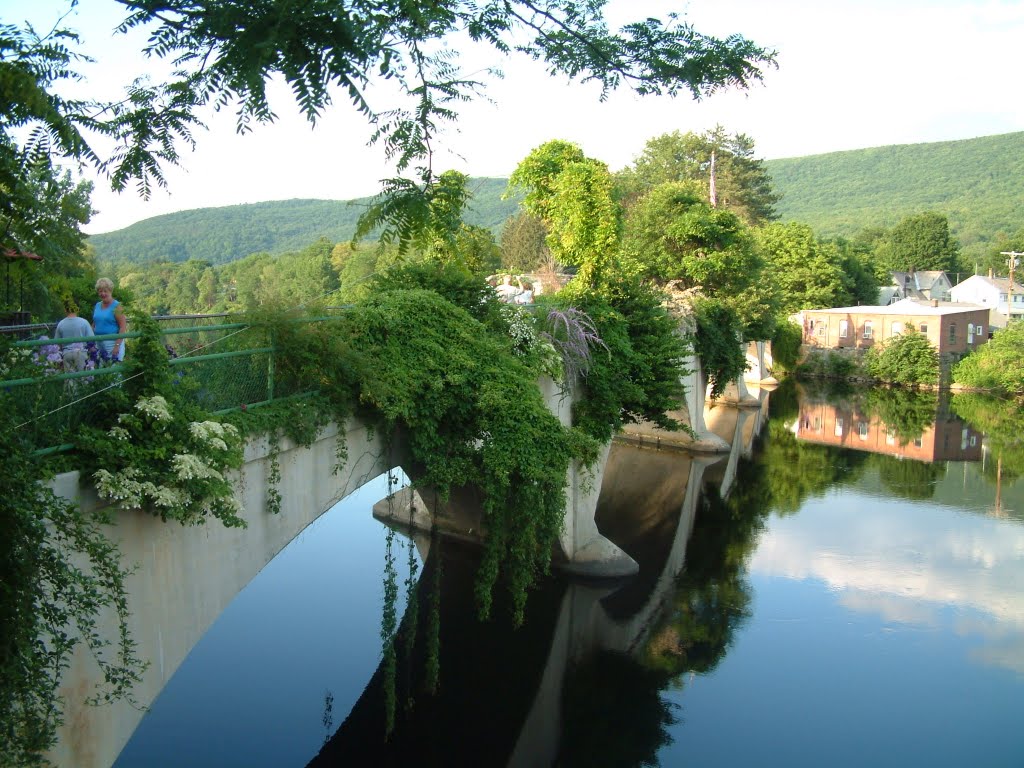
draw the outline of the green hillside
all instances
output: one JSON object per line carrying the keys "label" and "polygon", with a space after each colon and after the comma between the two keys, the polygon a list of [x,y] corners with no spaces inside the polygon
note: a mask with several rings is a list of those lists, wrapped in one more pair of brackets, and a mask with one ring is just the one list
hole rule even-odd
{"label": "green hillside", "polygon": [[[987,251],[1000,234],[1010,235],[1024,229],[1024,132],[956,141],[880,147],[764,162],[782,199],[776,207],[781,220],[807,222],[819,236],[854,235],[865,227],[891,227],[906,215],[930,210],[946,215],[967,259]],[[191,210],[147,219],[122,230],[89,238],[101,260],[142,262],[156,260],[184,261],[193,258],[221,264],[258,252],[279,253],[300,250],[323,236],[336,243],[350,238],[367,199],[350,201],[292,200]],[[477,177],[470,182],[474,195],[467,221],[499,234],[504,220],[517,210],[518,200],[502,200],[506,179]]]}
{"label": "green hillside", "polygon": [[[88,241],[95,247],[97,258],[104,261],[131,262],[204,260],[216,264],[228,263],[254,253],[264,252],[275,254],[301,250],[323,236],[336,243],[352,238],[356,222],[370,199],[363,198],[350,201],[299,199],[190,210],[149,218],[119,231],[91,236]],[[504,222],[518,208],[518,199],[501,200],[507,180],[492,178],[474,178],[469,182],[474,194],[466,219],[468,223],[490,229],[498,235]]]}
{"label": "green hillside", "polygon": [[850,236],[867,226],[891,227],[908,214],[931,211],[945,214],[966,255],[984,248],[1001,232],[1009,235],[1024,228],[1024,132],[956,141],[882,147],[779,160],[768,160],[765,164],[782,199],[776,207],[782,221],[796,220],[808,224],[821,236],[840,235]]}

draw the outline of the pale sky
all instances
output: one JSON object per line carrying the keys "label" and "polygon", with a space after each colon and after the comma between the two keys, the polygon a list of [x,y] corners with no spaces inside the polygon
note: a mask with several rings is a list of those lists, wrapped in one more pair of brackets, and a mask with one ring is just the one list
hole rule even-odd
{"label": "pale sky", "polygon": [[[495,52],[473,64],[503,67],[506,78],[491,82],[487,93],[494,103],[481,101],[462,107],[457,132],[448,132],[435,159],[435,169],[457,168],[474,176],[508,176],[533,147],[555,138],[573,141],[615,170],[631,163],[651,137],[675,130],[701,132],[722,124],[729,133],[744,132],[754,139],[758,156],[770,159],[887,145],[962,139],[1024,130],[1024,103],[1020,98],[1024,59],[1024,2],[1004,0],[695,0],[609,0],[608,17],[614,24],[678,10],[702,33],[721,36],[737,33],[778,52],[779,69],[767,71],[764,82],[747,92],[723,92],[697,103],[686,97],[638,97],[623,91],[600,103],[597,88],[545,76],[541,67],[518,56],[503,63]],[[313,129],[297,113],[286,90],[280,89],[272,103],[280,121],[243,136],[235,134],[233,113],[211,115],[208,130],[198,132],[198,150],[183,152],[182,167],[166,171],[170,188],[143,202],[132,189],[118,195],[99,179],[92,201],[97,213],[85,230],[91,233],[111,231],[152,216],[187,209],[294,198],[349,199],[377,193],[380,179],[390,175],[380,147],[367,147],[370,128],[342,98]],[[112,28],[123,16],[123,7],[110,0],[84,0],[66,23],[83,34],[83,49],[98,61],[86,69],[88,93],[114,98],[147,65],[139,52],[141,43],[112,35]],[[56,0],[0,0],[0,18],[7,24],[29,18],[40,29],[51,24],[65,4]]]}

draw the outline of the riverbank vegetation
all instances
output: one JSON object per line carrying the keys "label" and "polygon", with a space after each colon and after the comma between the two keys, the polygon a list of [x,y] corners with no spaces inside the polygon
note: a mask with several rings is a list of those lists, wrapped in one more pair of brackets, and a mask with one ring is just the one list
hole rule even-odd
{"label": "riverbank vegetation", "polygon": [[953,377],[955,382],[967,388],[989,390],[1008,395],[1024,397],[1024,321],[1017,320],[1001,330],[996,332],[988,342],[960,361],[954,370]]}

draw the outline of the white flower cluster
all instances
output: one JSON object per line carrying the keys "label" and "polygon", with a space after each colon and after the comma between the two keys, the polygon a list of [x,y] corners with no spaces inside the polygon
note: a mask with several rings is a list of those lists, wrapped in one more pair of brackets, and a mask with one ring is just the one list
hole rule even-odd
{"label": "white flower cluster", "polygon": [[130,433],[125,428],[118,426],[113,426],[108,432],[109,436],[120,441],[127,441],[130,437]]}
{"label": "white flower cluster", "polygon": [[159,422],[169,422],[172,418],[166,399],[158,394],[150,398],[140,398],[135,406],[137,410]]}
{"label": "white flower cluster", "polygon": [[137,469],[130,467],[116,473],[101,469],[93,475],[97,491],[101,498],[116,501],[124,508],[138,508],[143,506],[147,501],[158,507],[169,509],[188,505],[191,501],[191,496],[182,489],[158,486],[151,482],[138,480],[139,473]]}
{"label": "white flower cluster", "polygon": [[222,450],[228,450],[227,440],[235,440],[238,436],[238,429],[233,425],[210,421],[191,422],[189,426],[190,433],[193,438],[208,446]]}
{"label": "white flower cluster", "polygon": [[537,347],[540,353],[542,372],[546,374],[554,381],[559,382],[563,382],[565,377],[565,369],[563,360],[561,355],[550,341],[544,338],[538,338]]}
{"label": "white flower cluster", "polygon": [[223,475],[218,470],[206,464],[201,457],[194,454],[175,454],[172,460],[172,466],[179,480],[208,479],[223,480]]}
{"label": "white flower cluster", "polygon": [[23,363],[33,358],[33,353],[30,349],[14,348],[10,348],[4,359],[0,360],[0,377],[4,376],[12,369],[16,367],[19,363]]}
{"label": "white flower cluster", "polygon": [[515,353],[520,356],[525,356],[537,342],[537,337],[532,316],[526,309],[513,305],[500,305],[500,311],[508,326],[510,336],[513,342],[513,348]]}

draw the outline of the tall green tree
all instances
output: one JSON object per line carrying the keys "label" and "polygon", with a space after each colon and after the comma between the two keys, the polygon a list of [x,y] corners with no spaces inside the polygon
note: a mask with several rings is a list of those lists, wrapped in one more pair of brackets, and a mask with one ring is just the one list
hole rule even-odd
{"label": "tall green tree", "polygon": [[758,230],[757,239],[765,262],[764,277],[776,287],[780,311],[787,316],[803,309],[814,309],[847,305],[851,297],[850,286],[852,282],[844,272],[838,247],[834,243],[820,243],[809,226],[794,222],[790,223],[773,223]]}
{"label": "tall green tree", "polygon": [[959,261],[960,245],[950,232],[948,220],[945,215],[934,212],[925,212],[904,218],[884,236],[879,239],[875,249],[876,260],[881,268],[888,271],[941,270],[954,274],[962,269]]}
{"label": "tall green tree", "polygon": [[70,279],[94,275],[94,260],[85,247],[85,236],[79,228],[90,220],[92,212],[89,200],[92,186],[89,182],[75,182],[69,172],[60,172],[47,163],[24,156],[5,164],[9,146],[0,136],[0,171],[0,249],[41,256],[43,261],[14,261],[6,267],[12,284],[19,287],[16,292],[0,294],[0,309],[22,309],[33,313],[39,321],[62,317],[62,286]]}
{"label": "tall green tree", "polygon": [[552,140],[534,149],[516,168],[509,180],[510,187],[525,189],[523,205],[527,211],[541,219],[548,231],[546,242],[554,258],[561,264],[576,267],[579,285],[595,286],[609,278],[619,249],[621,209],[612,196],[612,176],[604,163],[585,156],[579,147],[569,142]]}
{"label": "tall green tree", "polygon": [[[994,275],[1008,277],[1009,271],[1009,258],[1003,252],[1011,252],[1024,253],[1024,227],[1011,235],[1003,235],[997,238],[995,244],[986,250],[984,259],[973,265],[965,265],[965,267],[974,267],[974,271],[979,274],[988,274],[990,269]],[[1024,282],[1024,265],[1018,257],[1014,273],[1015,282]]]}
{"label": "tall green tree", "polygon": [[501,238],[501,265],[506,268],[521,272],[532,271],[547,263],[551,254],[546,242],[547,231],[541,219],[523,210],[508,219],[503,228]]}
{"label": "tall green tree", "polygon": [[700,195],[693,193],[692,182],[668,182],[657,187],[634,204],[626,217],[622,261],[630,271],[661,284],[672,282],[682,289],[694,289],[707,299],[717,302],[732,315],[730,325],[736,327],[738,335],[748,339],[769,339],[775,326],[776,305],[773,285],[761,276],[762,262],[750,231],[736,215],[728,211],[711,207]]}
{"label": "tall green tree", "polygon": [[730,297],[739,294],[757,279],[761,265],[754,242],[747,229],[736,215],[726,210],[712,208],[705,200],[693,193],[691,185],[684,182],[671,182],[657,186],[632,207],[626,220],[623,250],[625,260],[643,276],[663,283],[671,280],[678,281],[683,288],[696,288],[708,296]]}
{"label": "tall green tree", "polygon": [[661,184],[669,182],[692,182],[706,200],[710,203],[712,161],[714,155],[715,200],[716,206],[734,213],[748,225],[758,225],[776,218],[774,206],[780,198],[773,190],[771,180],[762,160],[754,157],[754,140],[745,134],[728,134],[721,125],[702,134],[673,132],[650,139],[632,167],[624,170],[617,177],[620,193],[627,202],[637,199]]}
{"label": "tall green tree", "polygon": [[840,237],[836,237],[821,241],[831,244],[839,251],[841,267],[845,275],[847,288],[850,295],[848,303],[852,305],[873,305],[878,303],[880,286],[889,283],[892,277],[887,274],[879,277],[873,249],[863,242]]}
{"label": "tall green tree", "polygon": [[201,273],[197,286],[197,303],[194,310],[200,313],[212,312],[216,306],[219,299],[219,282],[216,270],[209,266]]}

